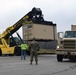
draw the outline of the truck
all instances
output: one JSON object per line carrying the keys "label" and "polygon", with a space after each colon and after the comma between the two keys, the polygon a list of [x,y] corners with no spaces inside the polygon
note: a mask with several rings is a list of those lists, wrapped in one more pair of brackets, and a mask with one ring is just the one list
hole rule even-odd
{"label": "truck", "polygon": [[[34,8],[24,16],[17,22],[13,25],[9,27],[1,34],[0,35],[0,56],[5,55],[20,55],[21,53],[20,47],[20,43],[23,43],[23,41],[19,36],[18,34],[17,34],[19,38],[19,40],[16,36],[14,39],[13,34],[17,32],[18,29],[19,31],[19,28],[25,25],[29,25],[28,26],[33,23],[31,22],[35,20],[34,16],[36,16],[40,14],[41,16],[41,12],[38,10]],[[20,42],[19,43],[19,41],[20,41]]]}
{"label": "truck", "polygon": [[58,62],[62,62],[64,57],[64,59],[75,60],[76,58],[76,27],[75,29],[76,25],[71,25],[71,30],[65,31],[66,32],[61,34],[63,34],[63,37],[61,39],[60,37],[58,41],[60,42],[57,47],[56,51],[57,59]]}

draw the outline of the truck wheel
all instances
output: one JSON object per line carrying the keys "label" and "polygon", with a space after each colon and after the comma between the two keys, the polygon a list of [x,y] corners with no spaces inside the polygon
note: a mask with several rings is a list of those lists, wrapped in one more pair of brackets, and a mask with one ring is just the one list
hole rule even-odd
{"label": "truck wheel", "polygon": [[57,60],[58,62],[62,62],[63,58],[63,56],[61,55],[57,55]]}

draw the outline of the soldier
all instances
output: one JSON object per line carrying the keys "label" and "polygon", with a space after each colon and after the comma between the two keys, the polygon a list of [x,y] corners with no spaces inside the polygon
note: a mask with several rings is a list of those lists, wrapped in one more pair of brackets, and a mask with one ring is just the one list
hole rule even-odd
{"label": "soldier", "polygon": [[38,65],[38,57],[37,50],[38,52],[40,48],[38,44],[35,40],[35,38],[32,39],[34,40],[30,43],[29,47],[30,51],[30,63],[32,66],[33,58],[34,56],[35,58],[36,65]]}

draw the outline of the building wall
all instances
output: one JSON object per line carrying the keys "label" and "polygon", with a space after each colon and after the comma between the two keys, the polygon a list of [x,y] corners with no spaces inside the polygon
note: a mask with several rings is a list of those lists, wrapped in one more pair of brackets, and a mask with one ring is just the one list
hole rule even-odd
{"label": "building wall", "polygon": [[76,25],[71,25],[71,30],[75,30],[76,32]]}

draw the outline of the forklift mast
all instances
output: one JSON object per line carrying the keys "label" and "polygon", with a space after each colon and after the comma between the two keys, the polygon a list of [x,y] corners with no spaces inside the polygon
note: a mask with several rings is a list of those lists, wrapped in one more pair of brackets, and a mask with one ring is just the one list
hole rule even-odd
{"label": "forklift mast", "polygon": [[7,39],[9,37],[14,33],[22,26],[27,24],[31,24],[32,22],[39,21],[43,21],[44,20],[43,17],[42,12],[40,8],[35,8],[35,6],[32,10],[23,17],[17,22],[13,25],[9,27],[2,33],[0,37],[3,38]]}

